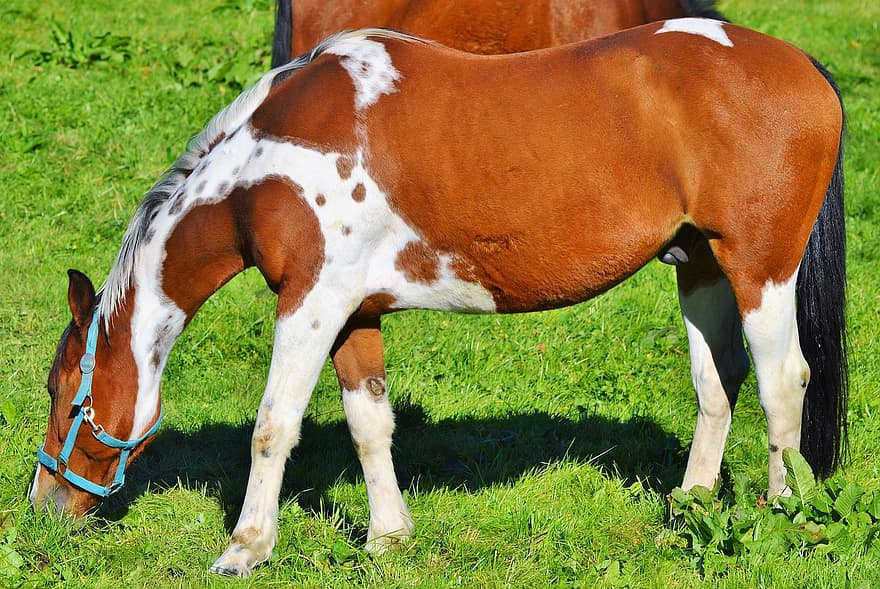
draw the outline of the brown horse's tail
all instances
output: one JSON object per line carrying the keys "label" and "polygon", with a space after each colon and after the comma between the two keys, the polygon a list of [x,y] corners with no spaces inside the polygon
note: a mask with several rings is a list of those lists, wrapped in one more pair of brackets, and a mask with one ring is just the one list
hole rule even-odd
{"label": "brown horse's tail", "polygon": [[[802,351],[811,369],[811,376],[804,402],[801,438],[801,451],[818,477],[825,478],[838,467],[846,453],[847,429],[848,368],[845,314],[846,239],[845,230],[843,156],[845,121],[841,131],[836,164],[817,220],[810,236],[797,279],[797,320]],[[811,57],[814,66],[825,78],[837,94],[842,116],[844,109],[840,91],[830,73],[817,61]]]}
{"label": "brown horse's tail", "polygon": [[691,17],[697,17],[710,18],[727,22],[730,22],[721,12],[717,10],[715,0],[678,0],[686,16]]}
{"label": "brown horse's tail", "polygon": [[287,63],[291,60],[292,18],[292,0],[277,0],[275,18],[275,25],[273,35],[272,60],[272,68],[278,67]]}

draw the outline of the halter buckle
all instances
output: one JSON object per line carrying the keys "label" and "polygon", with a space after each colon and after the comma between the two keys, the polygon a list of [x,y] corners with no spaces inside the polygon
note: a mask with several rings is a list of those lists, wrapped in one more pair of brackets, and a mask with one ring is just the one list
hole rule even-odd
{"label": "halter buckle", "polygon": [[87,374],[93,372],[96,366],[96,360],[94,354],[86,352],[81,358],[79,365],[80,369],[83,374]]}

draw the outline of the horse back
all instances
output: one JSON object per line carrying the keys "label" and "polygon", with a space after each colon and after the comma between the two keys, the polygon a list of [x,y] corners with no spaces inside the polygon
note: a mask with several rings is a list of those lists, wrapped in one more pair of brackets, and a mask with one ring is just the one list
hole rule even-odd
{"label": "horse back", "polygon": [[[687,223],[711,238],[766,241],[766,236],[783,229],[795,243],[806,243],[835,161],[842,117],[836,96],[805,54],[785,43],[732,25],[689,23],[668,26],[660,22],[598,40],[512,56],[474,57],[431,44],[378,38],[396,75],[393,87],[365,108],[357,108],[358,90],[344,56],[327,55],[279,85],[254,118],[255,126],[274,136],[344,154],[362,150],[364,166],[393,209],[426,244],[409,263],[431,266],[438,254],[449,255],[455,275],[480,284],[493,295],[498,310],[519,311],[571,304],[606,290],[643,266]],[[782,274],[799,262],[799,252],[779,268]]]}

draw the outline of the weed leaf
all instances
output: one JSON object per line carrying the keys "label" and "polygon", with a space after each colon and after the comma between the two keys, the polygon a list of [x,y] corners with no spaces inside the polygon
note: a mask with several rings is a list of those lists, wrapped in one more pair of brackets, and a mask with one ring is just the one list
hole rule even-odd
{"label": "weed leaf", "polygon": [[13,578],[20,575],[22,566],[24,565],[24,561],[20,554],[8,544],[0,544],[0,577]]}
{"label": "weed leaf", "polygon": [[792,491],[793,496],[797,498],[802,506],[806,506],[817,494],[817,487],[814,475],[809,465],[805,459],[797,450],[790,448],[785,448],[782,455],[784,464],[787,470],[785,482]]}
{"label": "weed leaf", "polygon": [[858,502],[864,494],[864,490],[856,483],[848,483],[840,493],[834,502],[834,511],[843,519],[849,517]]}

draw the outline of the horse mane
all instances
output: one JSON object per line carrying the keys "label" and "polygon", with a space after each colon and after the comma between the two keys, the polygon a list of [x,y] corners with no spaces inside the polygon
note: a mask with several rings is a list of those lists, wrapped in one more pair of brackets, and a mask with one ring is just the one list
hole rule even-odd
{"label": "horse mane", "polygon": [[301,69],[339,43],[354,39],[364,39],[368,37],[427,43],[420,38],[388,29],[373,28],[353,31],[345,31],[329,36],[310,51],[285,64],[271,70],[250,88],[244,91],[229,105],[214,116],[202,131],[191,140],[185,153],[174,162],[146,194],[139,205],[124,235],[119,252],[104,284],[99,291],[98,307],[100,316],[108,323],[121,305],[131,285],[139,251],[148,239],[149,230],[162,205],[172,196],[214,146],[245,123],[267,96],[273,87],[295,72]]}

